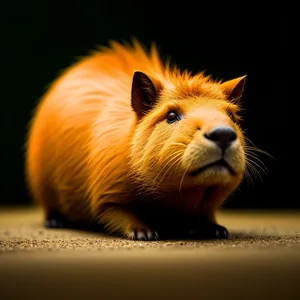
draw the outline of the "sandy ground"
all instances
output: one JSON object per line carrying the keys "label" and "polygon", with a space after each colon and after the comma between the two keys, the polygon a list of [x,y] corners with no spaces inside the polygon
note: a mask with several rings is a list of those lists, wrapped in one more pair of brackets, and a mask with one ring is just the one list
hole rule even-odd
{"label": "sandy ground", "polygon": [[188,299],[192,298],[211,299],[265,299],[269,296],[273,299],[300,299],[300,212],[283,211],[275,212],[243,211],[223,211],[218,214],[218,222],[227,227],[231,233],[230,239],[225,241],[174,241],[140,242],[107,237],[100,234],[68,230],[46,229],[42,227],[42,214],[39,209],[27,207],[28,208],[0,209],[0,299],[86,299],[90,298],[105,299]]}

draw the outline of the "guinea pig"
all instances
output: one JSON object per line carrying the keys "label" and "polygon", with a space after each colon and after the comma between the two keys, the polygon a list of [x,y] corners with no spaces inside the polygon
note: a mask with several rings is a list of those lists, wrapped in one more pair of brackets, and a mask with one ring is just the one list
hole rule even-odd
{"label": "guinea pig", "polygon": [[148,51],[135,39],[131,45],[111,42],[109,46],[100,48],[76,62],[64,71],[51,85],[36,107],[29,126],[26,148],[26,176],[30,192],[34,200],[44,208],[46,227],[68,227],[77,224],[102,224],[107,233],[135,240],[155,240],[166,237],[192,234],[200,238],[228,238],[228,230],[216,222],[216,211],[230,194],[240,185],[247,169],[246,140],[240,124],[240,103],[245,83],[246,76],[223,81],[215,80],[201,72],[194,74],[186,70],[182,71],[176,66],[162,60],[155,45]]}

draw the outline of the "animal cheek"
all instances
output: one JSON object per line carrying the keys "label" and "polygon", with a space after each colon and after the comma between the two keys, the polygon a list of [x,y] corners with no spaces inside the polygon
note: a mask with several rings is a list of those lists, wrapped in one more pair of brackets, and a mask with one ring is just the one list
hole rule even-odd
{"label": "animal cheek", "polygon": [[246,160],[244,151],[241,145],[239,144],[234,147],[231,147],[226,154],[227,157],[226,158],[233,168],[237,173],[241,173],[244,171],[245,167],[245,162]]}
{"label": "animal cheek", "polygon": [[237,134],[238,137],[237,140],[240,145],[244,145],[245,143],[245,139],[243,134],[239,128],[239,127],[236,126],[235,130]]}
{"label": "animal cheek", "polygon": [[162,166],[167,164],[169,165],[174,164],[178,165],[182,160],[182,158],[184,154],[184,150],[180,147],[169,146],[167,143],[156,155],[156,159],[158,164]]}
{"label": "animal cheek", "polygon": [[183,156],[182,162],[185,167],[189,167],[194,165],[200,161],[205,159],[208,155],[206,147],[200,142],[192,142],[188,147],[185,152]]}

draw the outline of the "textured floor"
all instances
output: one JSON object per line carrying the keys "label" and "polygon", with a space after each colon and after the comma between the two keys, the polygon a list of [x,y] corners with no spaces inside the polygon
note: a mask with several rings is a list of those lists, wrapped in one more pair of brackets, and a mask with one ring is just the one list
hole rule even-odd
{"label": "textured floor", "polygon": [[99,234],[67,230],[48,230],[42,227],[42,213],[38,209],[26,208],[0,209],[0,299],[73,299],[90,297],[100,299],[136,299],[140,298],[183,299],[197,296],[203,299],[214,299],[219,295],[223,299],[264,299],[269,296],[275,299],[300,299],[300,212],[223,211],[218,214],[218,222],[227,227],[232,234],[228,241],[184,241],[138,242],[106,237]]}

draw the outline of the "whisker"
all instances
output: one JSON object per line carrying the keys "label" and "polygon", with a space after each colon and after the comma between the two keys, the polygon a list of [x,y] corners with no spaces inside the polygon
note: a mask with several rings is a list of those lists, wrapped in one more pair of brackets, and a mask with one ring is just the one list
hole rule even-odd
{"label": "whisker", "polygon": [[260,153],[265,155],[273,159],[275,159],[271,154],[266,151],[259,148],[247,145],[245,146],[244,147],[245,150],[249,150],[251,151]]}
{"label": "whisker", "polygon": [[247,186],[247,188],[251,188],[251,186],[254,187],[254,183],[251,173],[249,169],[250,169],[248,165],[249,164],[246,164],[246,168],[245,171],[244,176]]}
{"label": "whisker", "polygon": [[170,165],[169,164],[173,162],[173,160],[176,160],[180,155],[181,157],[182,152],[180,151],[176,151],[178,152],[174,152],[166,158],[167,162],[164,167],[162,167],[158,174],[156,176],[154,180],[155,183],[156,181],[161,174],[165,169],[166,168]]}
{"label": "whisker", "polygon": [[173,142],[168,145],[170,146],[180,146],[184,148],[187,148],[187,145],[183,143],[179,142]]}
{"label": "whisker", "polygon": [[245,145],[244,148],[250,150],[258,152],[263,154],[273,159],[275,158],[269,153],[268,152],[257,147],[255,144],[249,137],[246,136],[244,137],[245,139],[249,144]]}
{"label": "whisker", "polygon": [[258,168],[266,175],[268,175],[268,171],[266,170],[260,165],[256,162],[252,160],[249,158],[248,157],[248,161],[250,161],[252,165],[254,165]]}
{"label": "whisker", "polygon": [[[168,145],[171,146],[176,150],[173,152],[168,156],[165,159],[167,162],[155,177],[154,182],[156,186],[156,188],[158,188],[171,168],[173,167],[180,162],[182,156],[184,152],[187,147],[187,145],[183,143],[179,142],[173,142]],[[161,174],[163,174],[158,183],[157,181]],[[177,165],[176,168],[178,167]]]}
{"label": "whisker", "polygon": [[169,167],[163,175],[161,179],[157,185],[158,188],[159,186],[162,182],[166,175],[172,167],[181,161],[181,156],[177,158]]}
{"label": "whisker", "polygon": [[260,160],[258,156],[253,154],[254,153],[246,153],[246,156],[252,158],[254,162],[254,160],[255,160],[262,165],[263,169],[264,169],[266,174],[268,173],[268,170],[265,164]]}
{"label": "whisker", "polygon": [[181,179],[179,187],[179,193],[181,193],[182,186],[184,178],[187,172],[187,171],[189,168],[191,164],[191,162],[186,168]]}
{"label": "whisker", "polygon": [[261,173],[268,175],[268,169],[266,165],[264,164],[259,155],[260,154],[262,154],[274,159],[274,157],[266,151],[263,150],[255,146],[255,144],[247,137],[245,137],[245,140],[250,144],[244,145],[244,149],[246,157],[246,164],[245,177],[247,184],[251,182],[251,185],[254,186],[254,182],[253,177],[255,179],[259,178],[263,183],[263,177]]}
{"label": "whisker", "polygon": [[247,161],[247,165],[248,173],[251,177],[251,179],[253,175],[256,180],[258,177],[257,173],[258,173],[257,169],[250,163],[252,162]]}
{"label": "whisker", "polygon": [[168,164],[169,165],[165,165],[168,167],[165,171],[161,177],[159,181],[156,185],[158,188],[162,182],[169,171],[170,169],[180,161],[180,156],[179,158],[172,160],[172,164],[170,161]]}
{"label": "whisker", "polygon": [[245,136],[244,135],[245,140],[251,145],[255,147],[256,147],[254,143],[249,137]]}
{"label": "whisker", "polygon": [[[251,160],[247,160],[248,165],[249,169],[255,177],[256,178],[260,178],[260,179],[263,183],[263,178],[262,176],[256,167],[260,167],[261,170],[261,167],[252,161]],[[264,173],[266,174],[265,171]]]}

